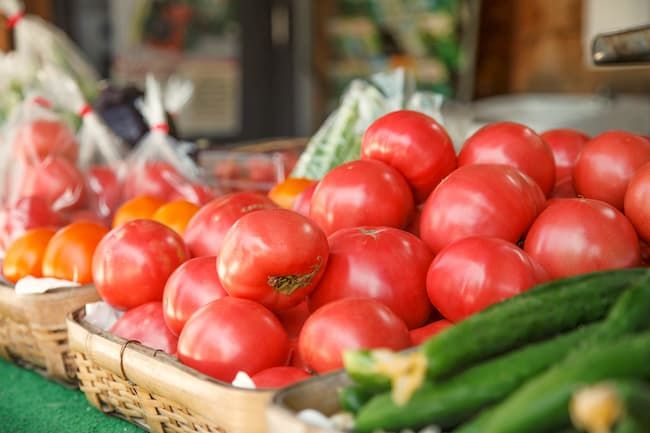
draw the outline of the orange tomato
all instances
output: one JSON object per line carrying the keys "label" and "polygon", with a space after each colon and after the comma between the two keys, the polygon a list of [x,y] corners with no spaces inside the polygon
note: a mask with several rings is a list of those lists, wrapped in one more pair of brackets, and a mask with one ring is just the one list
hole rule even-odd
{"label": "orange tomato", "polygon": [[152,219],[165,225],[172,229],[182,236],[189,221],[195,213],[199,210],[199,206],[184,200],[178,200],[167,203],[156,210],[152,217]]}
{"label": "orange tomato", "polygon": [[269,198],[279,206],[286,209],[291,209],[293,202],[297,196],[307,188],[316,182],[314,180],[303,178],[288,178],[285,180],[275,185],[268,194]]}
{"label": "orange tomato", "polygon": [[12,242],[8,248],[5,256],[2,269],[4,277],[9,281],[14,283],[26,276],[30,275],[36,277],[42,277],[42,265],[43,259],[47,245],[56,232],[56,229],[46,228],[36,228],[27,231],[21,236]]}
{"label": "orange tomato", "polygon": [[132,220],[141,219],[151,219],[156,210],[164,204],[165,202],[157,198],[149,196],[139,196],[123,203],[117,210],[114,216],[112,227],[114,228]]}
{"label": "orange tomato", "polygon": [[80,221],[71,224],[57,231],[48,244],[43,258],[42,271],[42,276],[64,279],[84,284],[92,282],[92,260],[95,249],[102,238],[108,233],[108,229],[98,224],[87,221]]}

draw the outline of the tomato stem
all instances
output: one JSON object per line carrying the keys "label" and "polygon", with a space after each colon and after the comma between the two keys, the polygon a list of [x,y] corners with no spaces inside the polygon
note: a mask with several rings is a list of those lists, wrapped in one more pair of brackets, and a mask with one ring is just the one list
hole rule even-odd
{"label": "tomato stem", "polygon": [[309,285],[321,267],[321,258],[319,255],[318,259],[318,263],[312,266],[312,270],[308,273],[304,274],[295,274],[276,276],[269,276],[267,282],[274,290],[285,295],[289,296],[296,291]]}

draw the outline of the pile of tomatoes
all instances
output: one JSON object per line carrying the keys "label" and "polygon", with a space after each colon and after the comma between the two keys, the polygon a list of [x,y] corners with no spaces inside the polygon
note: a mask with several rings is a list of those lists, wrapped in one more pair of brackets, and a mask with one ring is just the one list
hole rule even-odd
{"label": "pile of tomatoes", "polygon": [[[5,276],[14,279],[23,275],[50,275],[95,284],[104,301],[125,313],[112,328],[112,332],[177,356],[180,361],[219,380],[232,381],[239,371],[248,373],[259,388],[280,386],[341,367],[344,350],[383,347],[399,350],[415,345],[447,326],[544,281],[592,271],[642,265],[650,236],[650,139],[624,131],[609,131],[592,138],[573,130],[552,130],[540,135],[523,125],[504,121],[483,127],[467,140],[458,156],[445,130],[431,118],[412,111],[396,111],[377,120],[364,134],[360,159],[335,167],[319,181],[288,178],[265,195],[236,191],[202,205],[141,195],[121,205],[113,219],[113,230],[88,227],[89,222],[78,222],[57,231],[29,231],[11,246],[23,253],[6,254]],[[8,270],[11,256],[31,259]],[[27,253],[19,245],[40,245]],[[57,242],[64,253],[55,254]]]}

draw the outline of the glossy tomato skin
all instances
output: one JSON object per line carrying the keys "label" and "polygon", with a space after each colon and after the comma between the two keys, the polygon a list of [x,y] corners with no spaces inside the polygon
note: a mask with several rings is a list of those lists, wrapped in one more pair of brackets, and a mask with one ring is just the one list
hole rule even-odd
{"label": "glossy tomato skin", "polygon": [[472,236],[488,236],[497,237],[513,243],[517,242],[526,231],[544,205],[544,196],[537,184],[514,167],[492,164],[475,164],[461,167],[445,178],[428,199],[424,206],[421,219],[420,233],[422,238],[434,254],[455,241]]}
{"label": "glossy tomato skin", "polygon": [[268,209],[250,213],[241,217],[226,234],[217,262],[219,278],[226,291],[232,296],[250,299],[259,302],[273,311],[281,311],[295,306],[304,300],[313,290],[320,280],[327,264],[329,251],[326,235],[311,220],[293,211],[282,209]]}
{"label": "glossy tomato skin", "polygon": [[131,168],[125,180],[125,196],[127,200],[139,196],[151,196],[163,201],[169,201],[173,199],[178,189],[188,182],[186,178],[171,164],[163,161],[150,161],[138,166]]}
{"label": "glossy tomato skin", "polygon": [[180,236],[164,225],[150,220],[133,220],[113,229],[100,242],[93,257],[92,270],[94,282],[101,297],[108,303],[118,309],[130,309],[151,301],[162,301],[163,291],[167,280],[174,270],[189,258],[189,253]]}
{"label": "glossy tomato skin", "polygon": [[524,250],[544,267],[552,278],[561,278],[596,271],[637,266],[640,262],[640,252],[639,241],[632,225],[622,213],[607,203],[596,200],[576,198],[578,199],[554,199],[534,222],[525,240]]}
{"label": "glossy tomato skin", "polygon": [[490,306],[527,290],[537,284],[548,280],[548,274],[539,263],[517,246],[501,239],[488,237],[471,237],[454,242],[442,250],[435,258],[429,269],[427,277],[427,289],[430,300],[445,318],[452,322],[457,322]]}
{"label": "glossy tomato skin", "polygon": [[442,126],[432,118],[422,113],[408,110],[398,110],[385,115],[373,122],[363,135],[361,147],[361,158],[381,161],[391,166],[403,175],[413,190],[416,202],[423,202],[439,182],[456,168],[457,164],[456,154],[451,140]]}
{"label": "glossy tomato skin", "polygon": [[308,299],[293,307],[283,311],[276,312],[276,315],[282,324],[290,338],[296,338],[299,334],[305,322],[311,313]]}
{"label": "glossy tomato skin", "polygon": [[433,259],[433,255],[422,240],[407,232],[389,227],[364,227],[339,230],[329,237],[330,252],[329,261],[322,279],[310,299],[312,308],[317,309],[338,299],[363,297],[372,298],[385,304],[411,328],[415,328],[425,323],[431,313],[432,308],[426,293],[426,277],[429,266]]}
{"label": "glossy tomato skin", "polygon": [[282,388],[310,378],[312,376],[302,369],[290,366],[282,366],[278,367],[273,367],[262,371],[256,374],[251,378],[255,384],[257,388],[271,388],[273,389]]}
{"label": "glossy tomato skin", "polygon": [[25,172],[20,184],[20,197],[35,196],[43,197],[56,210],[70,210],[82,208],[86,203],[85,180],[82,174],[73,163],[62,157],[48,157],[32,165],[25,166]]}
{"label": "glossy tomato skin", "polygon": [[311,199],[316,188],[319,182],[315,182],[308,187],[299,194],[294,201],[292,205],[292,210],[296,211],[302,215],[310,217]]}
{"label": "glossy tomato skin", "polygon": [[623,211],[625,192],[630,179],[638,168],[650,160],[650,142],[643,137],[623,131],[608,131],[595,137],[586,144],[576,162],[573,174],[575,191],[581,196],[588,198],[604,201]]}
{"label": "glossy tomato skin", "polygon": [[61,121],[44,119],[39,119],[32,122],[21,125],[14,138],[14,148],[18,156],[24,161],[28,163],[33,163],[44,160],[49,156],[60,156],[66,159],[72,163],[76,162],[78,154],[78,144],[74,134],[68,126]]}
{"label": "glossy tomato skin", "polygon": [[2,263],[2,275],[9,281],[14,283],[25,276],[42,277],[42,264],[47,245],[56,232],[55,229],[42,227],[29,230],[12,242],[7,249],[6,254]]}
{"label": "glossy tomato skin", "polygon": [[345,350],[351,350],[368,348],[384,348],[399,350],[409,347],[411,343],[410,335],[404,322],[387,307],[383,304],[375,300],[366,298],[346,298],[328,304],[315,311],[306,322],[299,337],[298,347],[300,356],[311,369],[319,373],[323,373],[343,367],[342,354]]}
{"label": "glossy tomato skin", "polygon": [[179,335],[184,325],[194,312],[211,302],[227,295],[220,282],[216,270],[216,257],[210,256],[191,259],[180,265],[171,275],[165,285],[163,296],[163,307],[165,322],[170,330],[175,335]]}
{"label": "glossy tomato skin", "polygon": [[393,168],[383,162],[372,160],[359,160],[346,163],[331,170],[319,183],[314,192],[311,200],[310,217],[329,235],[340,229],[363,226],[384,226],[402,228],[408,224],[414,209],[413,195],[403,176]]}
{"label": "glossy tomato skin", "polygon": [[482,163],[487,164],[506,164],[517,168],[537,182],[546,197],[550,194],[555,184],[555,165],[553,153],[548,145],[531,129],[523,125],[512,122],[497,122],[481,128],[466,141],[458,157],[459,166]]}
{"label": "glossy tomato skin", "polygon": [[179,337],[178,352],[179,359],[185,364],[217,379],[231,382],[238,371],[243,371],[252,376],[261,371],[272,367],[285,365],[289,355],[289,340],[279,321],[268,309],[257,303],[249,300],[230,297],[224,297],[202,307],[189,319]]}
{"label": "glossy tomato skin", "polygon": [[102,225],[87,221],[78,221],[70,224],[58,230],[50,240],[44,253],[42,265],[42,276],[64,279],[84,284],[92,283],[92,261],[94,252],[103,237],[108,233],[108,229]]}
{"label": "glossy tomato skin", "polygon": [[277,207],[268,197],[254,193],[240,192],[242,193],[233,193],[213,200],[201,208],[190,220],[184,233],[184,239],[194,257],[207,256],[218,256],[226,233],[239,218],[249,213],[263,209],[272,209]]}
{"label": "glossy tomato skin", "polygon": [[589,136],[577,130],[565,128],[567,129],[554,129],[546,131],[541,134],[541,138],[546,142],[552,151],[555,163],[556,171],[555,181],[556,185],[563,180],[567,178],[572,178],[572,174],[575,163],[584,145],[590,140]]}
{"label": "glossy tomato skin", "polygon": [[650,162],[639,168],[629,182],[624,199],[624,208],[625,214],[635,228],[639,236],[646,242],[650,242]]}
{"label": "glossy tomato skin", "polygon": [[448,327],[453,325],[453,323],[445,319],[441,319],[418,328],[410,330],[410,335],[413,346],[417,346],[421,344],[436,335],[443,330]]}
{"label": "glossy tomato skin", "polygon": [[153,349],[160,350],[172,355],[176,354],[178,341],[176,336],[172,334],[167,327],[163,318],[163,310],[162,303],[158,301],[153,301],[128,310],[114,323],[110,330],[110,332],[127,340],[134,340],[139,342],[144,345]]}

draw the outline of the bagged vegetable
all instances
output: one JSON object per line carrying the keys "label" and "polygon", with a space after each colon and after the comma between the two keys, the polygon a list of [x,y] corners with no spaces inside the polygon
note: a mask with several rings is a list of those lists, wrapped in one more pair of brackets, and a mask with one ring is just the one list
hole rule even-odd
{"label": "bagged vegetable", "polygon": [[0,124],[5,122],[13,108],[20,104],[24,98],[27,90],[33,86],[36,78],[37,66],[33,59],[15,51],[4,54],[0,53]]}
{"label": "bagged vegetable", "polygon": [[126,155],[126,150],[123,142],[109,130],[103,121],[86,101],[77,83],[69,76],[62,71],[48,64],[39,73],[39,78],[45,90],[53,101],[70,112],[77,114],[81,120],[81,125],[77,133],[79,144],[78,166],[84,174],[88,209],[104,221],[109,221],[113,213],[122,202],[122,185],[125,174],[124,159]]}
{"label": "bagged vegetable", "polygon": [[160,84],[153,76],[149,75],[146,80],[145,98],[140,105],[140,109],[150,128],[149,132],[138,144],[127,160],[128,172],[125,182],[125,198],[129,199],[137,196],[148,195],[166,201],[182,199],[198,204],[204,204],[215,196],[210,189],[199,182],[199,169],[190,157],[179,150],[177,141],[169,136],[169,126],[163,106],[163,99]]}

